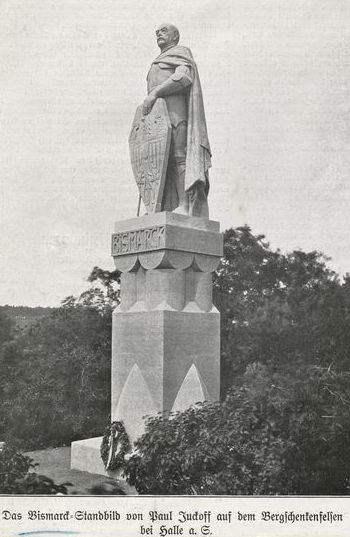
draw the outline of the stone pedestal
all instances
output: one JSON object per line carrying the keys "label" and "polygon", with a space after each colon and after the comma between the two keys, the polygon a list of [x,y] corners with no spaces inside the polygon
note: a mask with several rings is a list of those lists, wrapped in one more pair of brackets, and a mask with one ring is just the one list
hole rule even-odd
{"label": "stone pedestal", "polygon": [[214,401],[219,399],[220,355],[220,315],[212,303],[212,271],[216,269],[222,254],[222,239],[217,222],[173,213],[162,212],[117,223],[112,240],[112,252],[116,267],[122,272],[121,283],[121,303],[113,315],[112,366],[112,419],[123,421],[132,441],[142,434],[144,427],[144,416],[153,415],[158,412],[183,410],[200,401]]}
{"label": "stone pedestal", "polygon": [[[219,231],[219,222],[173,213],[161,212],[116,223],[112,241],[112,252],[116,268],[121,271],[121,305],[113,312],[112,355],[112,393],[111,410],[112,420],[122,420],[131,441],[135,441],[144,431],[144,416],[153,415],[159,412],[183,410],[200,401],[215,401],[219,399],[220,382],[220,315],[212,303],[212,272],[216,269],[222,254],[222,236]],[[72,443],[72,461],[83,458],[89,442],[96,447],[97,439]]]}

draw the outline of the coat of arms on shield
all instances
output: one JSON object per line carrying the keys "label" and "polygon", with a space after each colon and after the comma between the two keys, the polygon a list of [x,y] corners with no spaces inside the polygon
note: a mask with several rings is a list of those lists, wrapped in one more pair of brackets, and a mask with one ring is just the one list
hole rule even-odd
{"label": "coat of arms on shield", "polygon": [[148,213],[157,212],[161,212],[161,207],[170,147],[171,135],[171,126],[166,105],[164,99],[158,98],[155,103],[151,111],[148,115],[143,115],[142,110],[142,104],[137,108],[129,137],[129,145],[131,162],[134,175],[142,200]]}

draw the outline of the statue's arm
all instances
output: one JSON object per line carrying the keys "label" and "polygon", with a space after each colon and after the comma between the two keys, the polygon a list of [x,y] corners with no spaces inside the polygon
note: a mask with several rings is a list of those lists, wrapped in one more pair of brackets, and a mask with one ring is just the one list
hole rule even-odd
{"label": "statue's arm", "polygon": [[148,114],[151,110],[155,101],[159,97],[165,97],[174,93],[181,91],[188,86],[192,84],[192,71],[190,67],[184,66],[179,66],[171,76],[159,85],[153,88],[149,94],[144,101],[143,106],[143,113]]}
{"label": "statue's arm", "polygon": [[181,91],[186,87],[192,84],[191,71],[189,67],[185,66],[179,66],[172,75],[161,84],[153,89],[154,92],[157,98],[160,97],[165,97],[173,93]]}

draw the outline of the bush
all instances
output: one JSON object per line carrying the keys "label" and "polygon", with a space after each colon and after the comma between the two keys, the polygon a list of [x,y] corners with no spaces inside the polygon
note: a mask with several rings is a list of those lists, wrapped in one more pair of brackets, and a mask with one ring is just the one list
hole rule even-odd
{"label": "bush", "polygon": [[291,385],[287,379],[270,375],[265,367],[258,365],[248,367],[241,389],[230,390],[223,404],[198,405],[184,412],[169,416],[159,416],[148,420],[146,432],[136,443],[137,451],[126,465],[125,474],[129,483],[134,486],[140,494],[261,494],[347,494],[349,489],[350,459],[348,446],[350,441],[350,403],[347,398],[350,381],[349,376],[334,373],[330,370],[310,369],[307,374]]}
{"label": "bush", "polygon": [[57,486],[50,478],[31,471],[37,466],[30,457],[24,455],[12,448],[5,446],[0,451],[0,494],[67,494],[67,487],[72,484],[66,483]]}
{"label": "bush", "polygon": [[68,491],[67,487],[73,485],[68,482],[58,485],[54,483],[54,481],[46,476],[38,474],[31,472],[17,482],[17,489],[13,494],[41,495],[66,495]]}
{"label": "bush", "polygon": [[0,450],[0,492],[3,494],[13,494],[17,492],[19,479],[23,479],[30,469],[35,467],[35,465],[30,457],[25,456],[13,449],[5,446]]}

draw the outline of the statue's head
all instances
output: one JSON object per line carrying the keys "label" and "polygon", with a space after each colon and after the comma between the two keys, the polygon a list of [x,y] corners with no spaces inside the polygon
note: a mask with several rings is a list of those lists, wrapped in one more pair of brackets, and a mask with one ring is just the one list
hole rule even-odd
{"label": "statue's head", "polygon": [[175,25],[168,23],[164,23],[158,26],[156,31],[156,35],[157,43],[161,51],[165,50],[179,43],[180,36],[179,31]]}

